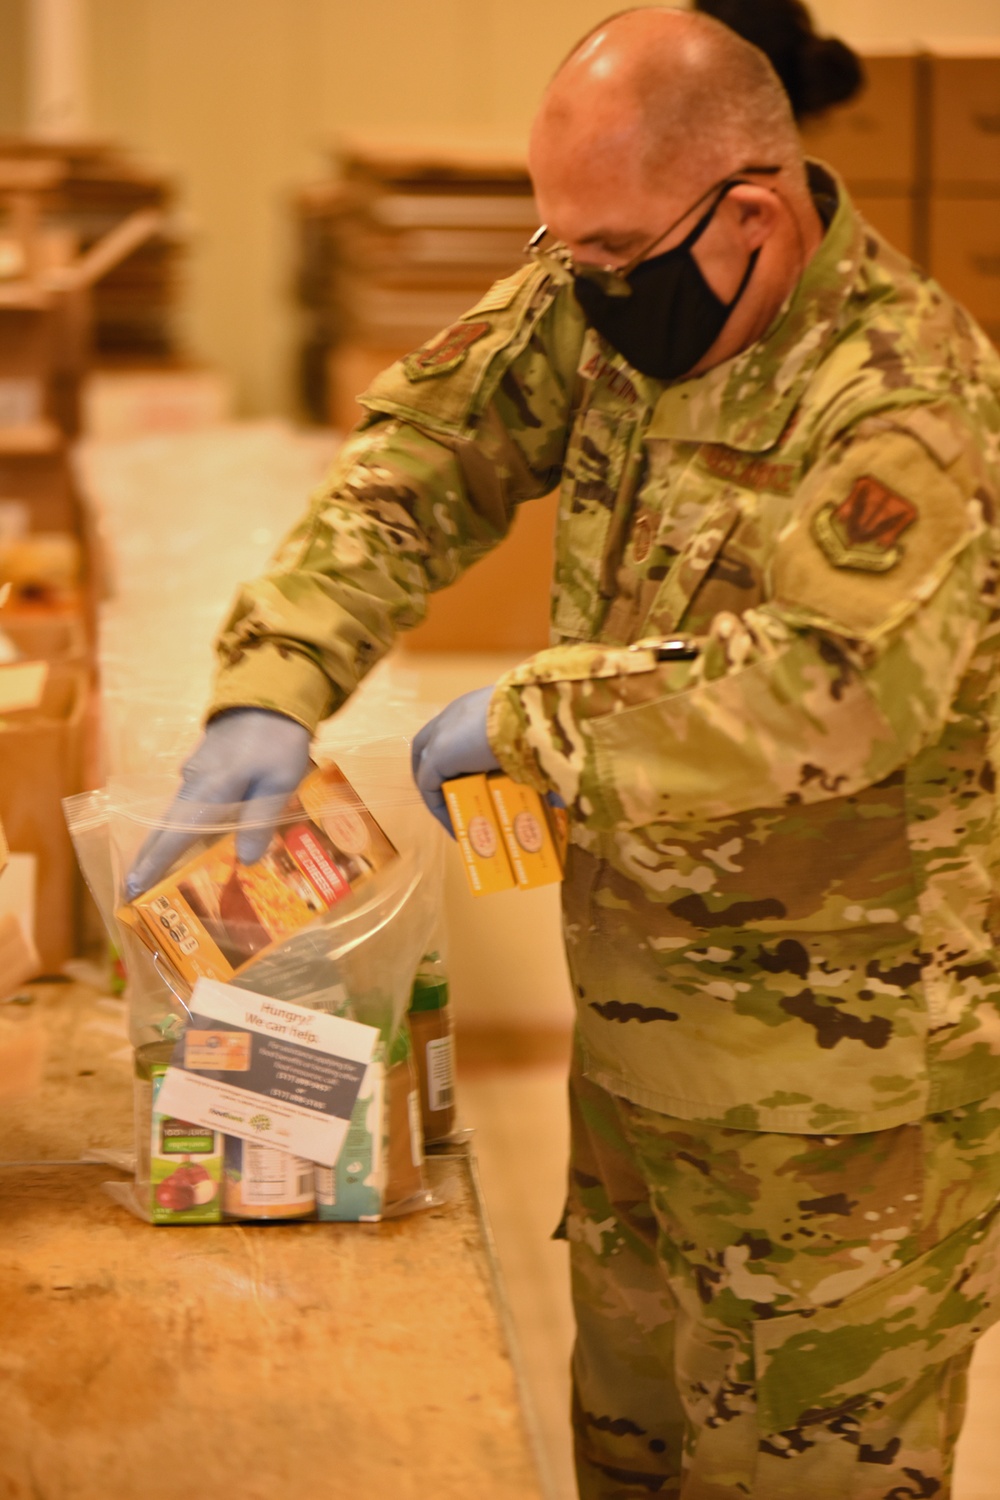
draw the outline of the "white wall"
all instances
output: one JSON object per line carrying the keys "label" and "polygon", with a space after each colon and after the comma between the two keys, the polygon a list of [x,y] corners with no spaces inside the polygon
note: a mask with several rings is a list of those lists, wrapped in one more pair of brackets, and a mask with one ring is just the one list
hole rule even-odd
{"label": "white wall", "polygon": [[1000,36],[1000,6],[994,0],[922,0],[809,0],[809,7],[820,30],[837,35],[857,47],[879,43],[907,44],[934,38],[983,38]]}

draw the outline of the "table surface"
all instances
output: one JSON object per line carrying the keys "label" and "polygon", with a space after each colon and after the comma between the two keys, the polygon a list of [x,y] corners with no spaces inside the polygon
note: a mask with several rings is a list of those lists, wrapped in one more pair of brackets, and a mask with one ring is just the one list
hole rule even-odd
{"label": "table surface", "polygon": [[111,1199],[103,1184],[124,1174],[80,1159],[93,1147],[128,1147],[132,1087],[119,1010],[86,986],[38,986],[28,1007],[3,1007],[0,1047],[21,1060],[14,1084],[0,1059],[0,1391],[4,1410],[0,1492],[14,1500],[187,1500],[192,1494],[249,1500],[342,1500],[371,1496],[541,1500],[545,1491],[510,1343],[509,1327],[469,1147],[428,1159],[428,1174],[441,1202],[419,1214],[375,1225],[298,1224],[150,1227]]}

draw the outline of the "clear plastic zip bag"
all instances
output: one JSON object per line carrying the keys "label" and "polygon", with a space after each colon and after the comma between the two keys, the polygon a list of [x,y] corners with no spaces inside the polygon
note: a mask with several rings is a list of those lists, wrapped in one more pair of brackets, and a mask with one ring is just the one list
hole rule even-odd
{"label": "clear plastic zip bag", "polygon": [[[128,1206],[155,1222],[216,1222],[225,1217],[301,1217],[313,1208],[320,1218],[370,1220],[419,1208],[431,1201],[424,1174],[419,1098],[406,1018],[416,972],[440,917],[443,848],[439,832],[411,783],[408,742],[398,738],[340,748],[337,761],[351,769],[347,779],[330,770],[279,811],[271,803],[186,809],[191,845],[164,879],[128,907],[124,901],[125,878],[144,839],[164,825],[176,778],[113,776],[105,790],[68,800],[66,813],[81,867],[109,931],[125,957],[130,1036],[135,1052],[136,1178]],[[280,1163],[253,1161],[210,1133],[162,1119],[155,1106],[161,1080],[190,1024],[194,986],[205,976],[272,999],[377,1028],[376,1052],[335,1167],[315,1168],[312,1199],[303,1191],[304,1167],[289,1168],[283,1189]],[[241,866],[234,855],[234,832],[252,821],[273,830],[268,853],[253,866]]]}

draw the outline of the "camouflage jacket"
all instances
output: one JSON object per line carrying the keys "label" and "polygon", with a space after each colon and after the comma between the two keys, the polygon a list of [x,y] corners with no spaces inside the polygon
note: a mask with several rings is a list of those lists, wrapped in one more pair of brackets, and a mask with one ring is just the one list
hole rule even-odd
{"label": "camouflage jacket", "polygon": [[458,324],[380,376],[363,399],[369,413],[267,576],[244,589],[222,634],[217,708],[244,702],[274,707],[312,724],[336,708],[398,631],[421,619],[428,591],[444,586],[505,534],[517,505],[561,484],[551,645],[501,680],[491,704],[490,741],[511,776],[560,793],[571,810],[572,842],[564,887],[565,931],[588,1073],[606,1087],[652,1109],[744,1128],[812,1132],[886,1128],[1000,1088],[1000,973],[994,842],[1000,372],[995,352],[963,312],[862,223],[840,186],[814,166],[814,185],[830,202],[825,240],[764,339],[700,377],[666,386],[640,375],[584,324],[570,287],[531,267],[498,284]]}

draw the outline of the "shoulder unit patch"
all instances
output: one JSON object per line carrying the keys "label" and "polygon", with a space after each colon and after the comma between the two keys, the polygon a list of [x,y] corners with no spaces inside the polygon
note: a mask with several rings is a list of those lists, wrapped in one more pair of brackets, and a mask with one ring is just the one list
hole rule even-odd
{"label": "shoulder unit patch", "polygon": [[917,507],[870,475],[862,475],[855,482],[848,496],[838,504],[828,503],[817,512],[812,523],[813,535],[827,558],[836,567],[878,573],[887,572],[896,566],[904,553],[898,539],[918,517]]}
{"label": "shoulder unit patch", "polygon": [[491,323],[484,320],[457,323],[425,344],[402,361],[404,371],[412,382],[445,374],[460,366],[465,359],[471,346],[491,330]]}

